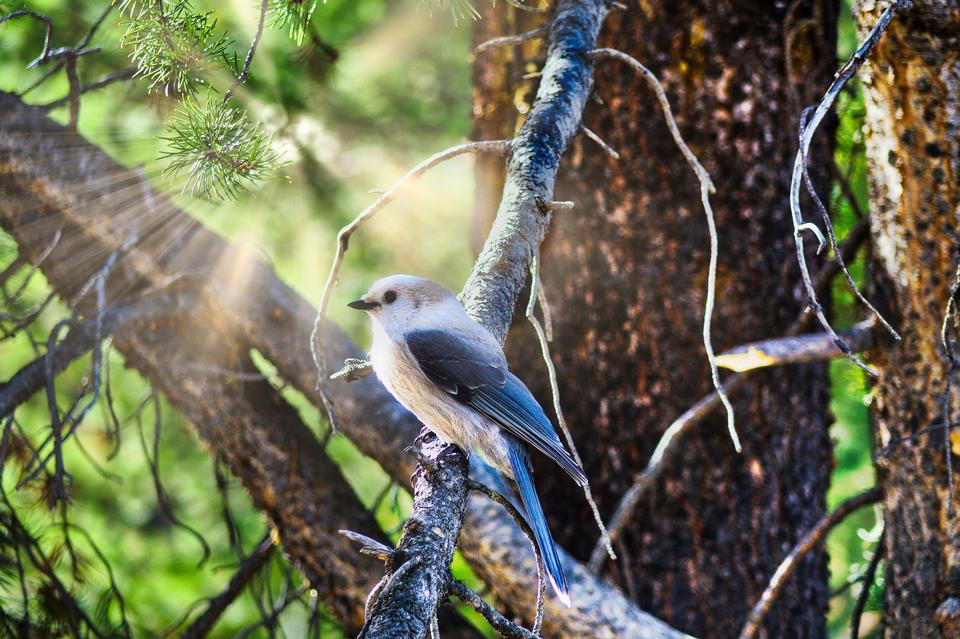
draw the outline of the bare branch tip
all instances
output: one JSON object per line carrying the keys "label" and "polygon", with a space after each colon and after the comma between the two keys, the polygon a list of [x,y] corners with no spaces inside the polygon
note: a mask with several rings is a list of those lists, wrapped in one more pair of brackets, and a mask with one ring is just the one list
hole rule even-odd
{"label": "bare branch tip", "polygon": [[360,533],[344,529],[339,529],[338,533],[353,542],[360,544],[359,552],[365,555],[372,556],[382,561],[386,562],[393,558],[395,550],[380,542]]}
{"label": "bare branch tip", "polygon": [[330,375],[331,380],[342,380],[346,382],[354,382],[369,376],[373,371],[372,364],[366,360],[351,358],[344,360],[344,365],[341,369]]}

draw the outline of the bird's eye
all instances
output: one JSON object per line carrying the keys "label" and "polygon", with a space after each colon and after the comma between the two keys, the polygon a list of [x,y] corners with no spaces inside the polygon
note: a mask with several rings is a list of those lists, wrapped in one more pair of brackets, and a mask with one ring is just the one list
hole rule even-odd
{"label": "bird's eye", "polygon": [[384,301],[388,304],[393,303],[398,297],[397,291],[389,290],[384,293]]}

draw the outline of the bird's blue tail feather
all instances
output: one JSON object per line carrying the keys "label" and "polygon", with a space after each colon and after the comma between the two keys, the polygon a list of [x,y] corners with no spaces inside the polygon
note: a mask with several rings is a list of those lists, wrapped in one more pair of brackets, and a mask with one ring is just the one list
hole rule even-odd
{"label": "bird's blue tail feather", "polygon": [[527,519],[544,560],[546,571],[552,586],[560,600],[569,607],[571,604],[566,580],[555,543],[550,532],[534,485],[529,456],[519,443],[514,443],[510,446],[509,458],[522,503],[526,511]]}

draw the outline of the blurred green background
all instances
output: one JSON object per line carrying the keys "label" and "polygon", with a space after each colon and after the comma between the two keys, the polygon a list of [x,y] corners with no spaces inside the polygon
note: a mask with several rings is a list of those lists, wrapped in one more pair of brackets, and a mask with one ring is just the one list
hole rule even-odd
{"label": "blurred green background", "polygon": [[[267,28],[248,83],[236,98],[273,135],[291,181],[270,182],[240,201],[215,204],[181,196],[179,203],[230,240],[247,244],[272,263],[279,276],[315,304],[331,258],[335,232],[375,197],[369,191],[388,187],[417,161],[466,137],[470,128],[469,21],[417,0],[329,0],[319,4],[311,22],[324,44],[294,44],[283,30]],[[125,599],[126,613],[136,637],[173,633],[193,604],[220,592],[236,566],[211,457],[200,447],[187,422],[163,401],[158,470],[178,518],[200,532],[212,555],[198,568],[204,550],[196,534],[173,523],[159,506],[150,470],[156,411],[148,385],[111,353],[107,360],[115,406],[123,427],[119,441],[112,437],[109,416],[100,405],[90,413],[77,434],[81,448],[67,446],[66,464],[74,478],[71,520],[97,542]],[[469,155],[438,166],[359,233],[348,254],[335,300],[351,299],[381,273],[412,271],[459,289],[471,266],[472,171]],[[164,126],[176,105],[175,98],[147,94],[145,82],[121,82],[82,97],[80,131],[127,165],[140,165],[157,186],[176,192],[181,184],[161,177]],[[831,364],[836,462],[829,498],[830,507],[873,484],[865,379],[844,360]],[[862,584],[844,585],[861,574],[876,545],[876,514],[867,508],[840,525],[829,538],[831,587],[840,590],[829,610],[831,637],[846,637],[850,612]],[[327,445],[365,504],[378,503],[377,515],[384,528],[395,530],[409,508],[409,497],[339,435]],[[39,53],[43,30],[37,23],[22,20],[0,25],[0,91],[22,91],[42,73],[25,67]],[[861,128],[864,105],[859,91],[840,97],[836,160],[863,211],[867,208]],[[276,555],[270,570],[224,614],[211,637],[232,637],[255,626],[284,584],[289,567]],[[1,481],[27,525],[55,553],[62,536],[44,502],[42,487],[31,484],[17,492],[18,460],[12,459]],[[28,6],[52,17],[57,44],[76,43],[104,9],[104,3],[81,0],[40,0]],[[53,325],[67,314],[62,304],[53,300],[23,333],[0,342],[3,379],[37,356],[32,340],[43,343]],[[108,573],[83,535],[76,532],[74,542],[87,561],[77,567],[79,600],[103,619],[119,619],[118,605],[101,606],[110,583]],[[104,49],[78,65],[83,84],[130,64],[120,43],[125,21],[113,10],[92,43]],[[241,60],[257,23],[256,2],[194,2],[195,11],[216,11],[217,27],[231,34]],[[268,528],[239,485],[228,478],[225,497],[235,519],[242,553],[251,552]],[[335,624],[313,609],[311,596],[283,611],[277,631],[290,636],[340,636]],[[50,421],[43,396],[36,397],[17,411],[17,420],[32,441],[41,438]],[[64,406],[78,393],[90,370],[87,359],[76,362],[57,382]],[[25,95],[28,102],[43,105],[67,94],[66,80],[59,74]],[[0,563],[0,600],[7,610],[18,611],[21,599],[10,565]],[[363,319],[333,303],[330,315],[363,345],[368,341]],[[856,220],[856,212],[837,185],[830,197],[841,236]],[[10,311],[21,313],[46,299],[49,288],[38,274]],[[852,298],[840,285],[834,292],[835,310],[843,325],[852,322]],[[841,56],[853,50],[856,36],[846,5],[841,10]],[[864,630],[877,628],[882,582],[879,578],[864,619]],[[0,271],[15,259],[16,243],[0,232]],[[306,421],[319,432],[324,428],[314,408],[291,394]],[[8,292],[16,291],[27,275],[24,271],[5,284]],[[0,1],[0,14],[25,5]],[[862,258],[853,265],[854,276],[863,279]],[[248,636],[271,636],[262,626]],[[66,122],[66,107],[51,113]]]}

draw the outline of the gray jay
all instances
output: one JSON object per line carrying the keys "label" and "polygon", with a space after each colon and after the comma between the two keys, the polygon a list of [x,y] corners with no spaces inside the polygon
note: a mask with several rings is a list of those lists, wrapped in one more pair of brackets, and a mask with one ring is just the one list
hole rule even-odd
{"label": "gray jay", "polygon": [[372,321],[373,337],[370,359],[376,375],[393,396],[444,442],[457,444],[466,451],[476,451],[505,476],[514,481],[555,592],[566,605],[570,605],[566,579],[533,482],[531,462],[524,444],[532,445],[557,463],[582,487],[587,481],[583,470],[563,447],[550,420],[522,381],[510,372],[501,346],[491,333],[469,317],[454,294],[435,282],[407,275],[394,275],[376,281],[361,299],[348,303],[350,308],[366,311]]}

